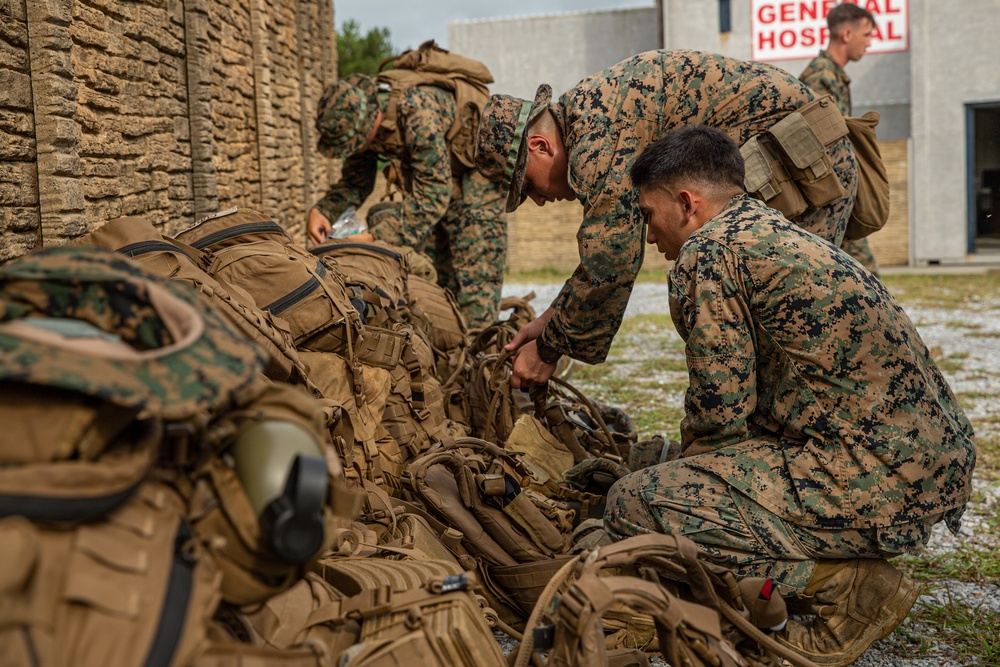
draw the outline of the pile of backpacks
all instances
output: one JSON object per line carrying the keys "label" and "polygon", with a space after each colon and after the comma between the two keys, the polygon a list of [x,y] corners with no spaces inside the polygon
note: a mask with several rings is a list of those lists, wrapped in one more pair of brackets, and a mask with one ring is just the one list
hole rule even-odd
{"label": "pile of backpacks", "polygon": [[[25,666],[238,665],[366,666],[648,664],[648,654],[660,653],[673,665],[806,665],[759,629],[778,626],[787,612],[768,580],[742,580],[702,556],[686,539],[653,534],[612,543],[600,525],[608,490],[618,478],[669,453],[671,444],[658,437],[641,442],[625,412],[593,400],[560,378],[526,391],[512,389],[507,341],[534,316],[528,297],[502,303],[504,318],[480,330],[468,332],[452,295],[436,285],[433,266],[413,249],[335,239],[309,250],[293,242],[279,224],[257,211],[230,208],[167,238],[142,217],[119,218],[65,247],[34,252],[0,267],[0,643],[0,664]],[[505,658],[494,632],[504,632],[520,644]]]}

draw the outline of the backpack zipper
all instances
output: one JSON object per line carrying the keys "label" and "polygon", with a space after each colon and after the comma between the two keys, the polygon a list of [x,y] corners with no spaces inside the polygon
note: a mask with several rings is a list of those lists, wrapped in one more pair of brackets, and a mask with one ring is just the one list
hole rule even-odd
{"label": "backpack zipper", "polygon": [[218,231],[194,242],[190,245],[198,249],[203,249],[220,242],[245,234],[266,232],[279,233],[284,236],[284,230],[277,223],[271,222],[257,222],[238,225]]}
{"label": "backpack zipper", "polygon": [[166,589],[166,596],[162,606],[160,619],[144,667],[169,667],[183,630],[193,587],[195,562],[185,551],[185,545],[191,536],[191,530],[183,519],[179,523],[175,540],[175,551]]}

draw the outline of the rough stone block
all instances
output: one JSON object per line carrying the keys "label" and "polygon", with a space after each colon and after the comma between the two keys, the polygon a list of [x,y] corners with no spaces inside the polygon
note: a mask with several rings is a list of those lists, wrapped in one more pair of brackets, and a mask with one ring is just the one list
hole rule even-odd
{"label": "rough stone block", "polygon": [[33,108],[32,101],[31,80],[29,75],[8,69],[0,69],[0,106],[8,109],[29,110]]}

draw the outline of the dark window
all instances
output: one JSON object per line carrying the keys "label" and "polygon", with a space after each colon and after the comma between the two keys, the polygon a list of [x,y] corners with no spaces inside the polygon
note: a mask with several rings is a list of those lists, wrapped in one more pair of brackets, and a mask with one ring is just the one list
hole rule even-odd
{"label": "dark window", "polygon": [[726,33],[731,32],[731,4],[730,0],[719,0],[719,7],[720,33]]}

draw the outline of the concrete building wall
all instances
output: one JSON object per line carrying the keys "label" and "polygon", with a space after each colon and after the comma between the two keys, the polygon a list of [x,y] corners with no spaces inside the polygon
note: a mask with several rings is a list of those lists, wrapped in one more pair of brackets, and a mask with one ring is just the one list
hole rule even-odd
{"label": "concrete building wall", "polygon": [[913,93],[913,156],[912,163],[914,259],[917,264],[962,262],[966,260],[968,219],[967,189],[970,176],[967,169],[966,110],[968,104],[991,102],[1000,103],[1000,43],[994,37],[1000,21],[1000,4],[994,0],[965,0],[959,12],[952,4],[923,0],[910,0]]}
{"label": "concrete building wall", "polygon": [[[858,62],[848,64],[846,70],[852,79],[851,90],[855,116],[871,110],[879,111],[881,119],[878,129],[879,139],[890,140],[902,139],[910,137],[910,52],[871,54]],[[664,0],[664,28],[665,48],[709,51],[745,60],[752,58],[750,2],[730,2],[731,32],[719,33],[720,21],[718,0]],[[809,59],[778,60],[770,63],[798,76],[808,63]]]}
{"label": "concrete building wall", "polygon": [[556,97],[571,88],[581,79],[639,52],[657,48],[659,39],[658,18],[656,7],[569,13],[527,17],[516,17],[450,22],[448,36],[450,50],[482,61],[489,67],[495,79],[490,92],[514,95],[531,99],[540,83],[549,83]]}
{"label": "concrete building wall", "polygon": [[139,0],[130,4],[106,0],[0,0],[0,262],[41,246],[59,244],[87,233],[108,219],[124,215],[142,215],[169,234],[209,212],[235,205],[257,208],[269,214],[294,233],[302,237],[306,210],[320,194],[337,168],[334,162],[317,157],[312,119],[324,83],[336,77],[332,3],[303,0]]}

